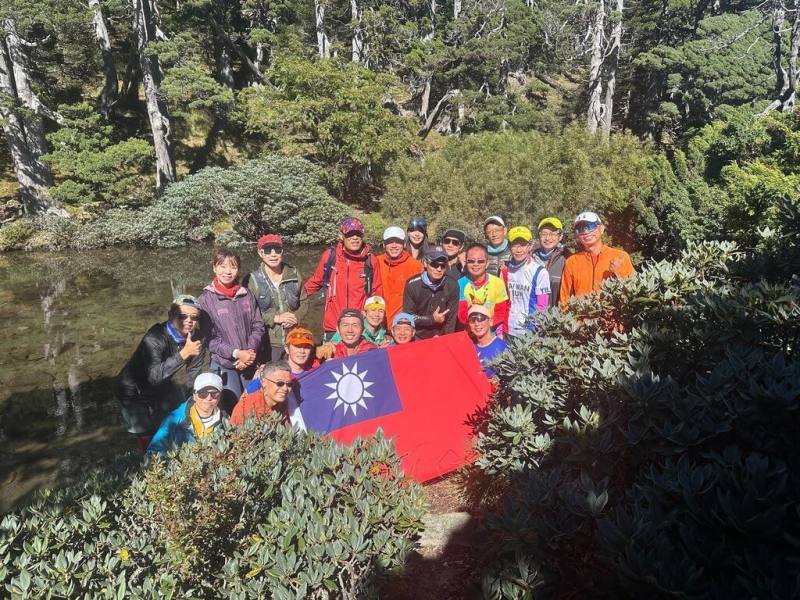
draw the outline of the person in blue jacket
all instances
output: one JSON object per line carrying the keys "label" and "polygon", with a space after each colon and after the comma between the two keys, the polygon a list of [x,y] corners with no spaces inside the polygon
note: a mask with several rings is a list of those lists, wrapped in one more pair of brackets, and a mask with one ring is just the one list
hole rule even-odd
{"label": "person in blue jacket", "polygon": [[194,391],[191,397],[172,412],[163,420],[147,449],[148,453],[164,454],[170,449],[181,445],[187,442],[193,442],[207,435],[216,429],[227,425],[227,417],[218,407],[223,387],[223,383],[221,377],[215,373],[206,372],[197,376],[194,382]]}

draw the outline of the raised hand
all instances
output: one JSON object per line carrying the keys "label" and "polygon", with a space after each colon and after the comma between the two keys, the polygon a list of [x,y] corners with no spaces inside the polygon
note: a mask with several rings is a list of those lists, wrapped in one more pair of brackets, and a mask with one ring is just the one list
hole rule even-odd
{"label": "raised hand", "polygon": [[187,334],[184,346],[179,352],[180,355],[184,361],[191,357],[199,355],[202,349],[202,342],[199,340],[192,340],[192,333],[190,330]]}
{"label": "raised hand", "polygon": [[443,311],[442,312],[438,306],[434,311],[432,317],[434,322],[438,324],[444,323],[450,310],[449,308]]}

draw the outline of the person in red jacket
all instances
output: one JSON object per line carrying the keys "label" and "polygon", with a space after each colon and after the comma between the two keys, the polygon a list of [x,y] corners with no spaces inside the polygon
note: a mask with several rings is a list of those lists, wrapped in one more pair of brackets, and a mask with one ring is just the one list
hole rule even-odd
{"label": "person in red jacket", "polygon": [[395,315],[402,311],[403,299],[403,294],[406,282],[412,277],[421,273],[423,269],[422,264],[409,253],[404,247],[405,233],[403,229],[396,226],[386,228],[383,237],[384,254],[378,257],[386,307],[386,322],[391,324]]}
{"label": "person in red jacket", "polygon": [[324,341],[328,341],[336,331],[338,317],[343,310],[350,308],[360,310],[369,296],[383,294],[381,275],[378,261],[364,241],[364,227],[361,221],[354,217],[348,217],[341,222],[338,244],[324,251],[314,273],[305,285],[305,290],[309,296],[318,292],[324,293],[323,329],[325,333]]}
{"label": "person in red jacket", "polygon": [[337,330],[341,339],[338,343],[327,342],[318,347],[316,354],[318,359],[322,361],[332,358],[343,358],[378,348],[376,345],[364,339],[363,334],[364,326],[362,313],[354,309],[344,309],[338,317]]}

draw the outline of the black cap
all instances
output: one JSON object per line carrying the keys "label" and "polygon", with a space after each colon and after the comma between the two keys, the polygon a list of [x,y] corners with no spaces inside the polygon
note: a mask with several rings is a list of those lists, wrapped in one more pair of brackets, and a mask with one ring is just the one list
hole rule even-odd
{"label": "black cap", "polygon": [[337,321],[337,325],[343,318],[350,317],[355,317],[362,320],[362,314],[359,310],[351,308],[347,308],[342,310],[339,315]]}
{"label": "black cap", "polygon": [[459,240],[463,244],[466,239],[466,233],[458,229],[451,228],[446,230],[442,235],[442,239],[450,237],[450,238],[454,238]]}

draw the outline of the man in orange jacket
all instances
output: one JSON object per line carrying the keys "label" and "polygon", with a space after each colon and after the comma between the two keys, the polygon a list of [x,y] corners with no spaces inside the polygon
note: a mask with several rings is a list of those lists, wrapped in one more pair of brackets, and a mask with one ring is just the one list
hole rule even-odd
{"label": "man in orange jacket", "polygon": [[567,259],[562,276],[559,301],[562,306],[573,296],[584,295],[599,290],[603,280],[613,277],[620,278],[630,276],[635,272],[629,255],[623,250],[606,246],[601,239],[606,227],[595,212],[586,211],[579,214],[573,223],[573,231],[581,250]]}
{"label": "man in orange jacket", "polygon": [[404,246],[405,240],[405,232],[401,227],[391,226],[386,229],[383,234],[383,245],[386,253],[379,256],[378,261],[383,289],[383,296],[386,303],[386,323],[392,323],[395,315],[402,311],[403,301],[403,294],[406,282],[423,271],[422,263],[411,256]]}

